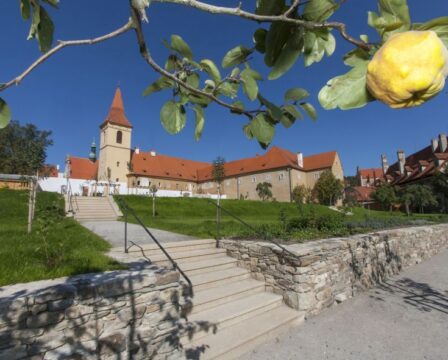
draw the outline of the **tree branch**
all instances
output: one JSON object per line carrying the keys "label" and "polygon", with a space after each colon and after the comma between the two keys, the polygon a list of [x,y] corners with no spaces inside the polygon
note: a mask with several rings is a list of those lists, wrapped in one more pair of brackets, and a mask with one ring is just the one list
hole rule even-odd
{"label": "tree branch", "polygon": [[247,111],[229,104],[210,93],[197,89],[191,86],[178,78],[172,73],[161,67],[152,57],[148,49],[142,28],[140,15],[138,11],[134,8],[132,6],[131,0],[130,0],[132,17],[139,47],[140,53],[146,62],[157,72],[165,77],[170,79],[183,88],[196,95],[205,97],[222,106],[234,112],[245,115],[251,119],[253,118],[251,111]]}
{"label": "tree branch", "polygon": [[[340,35],[349,42],[363,49],[368,51],[371,49],[372,45],[357,39],[349,35],[346,29],[346,25],[339,22],[314,22],[301,19],[296,19],[290,18],[284,14],[275,16],[259,15],[242,10],[240,6],[234,8],[224,7],[212,5],[195,0],[152,0],[161,3],[171,3],[191,7],[206,12],[214,14],[222,14],[240,17],[246,19],[259,22],[284,22],[294,24],[309,29],[333,28],[339,31]],[[294,3],[292,7],[296,4]]]}
{"label": "tree branch", "polygon": [[283,15],[283,16],[288,17],[299,7],[301,0],[295,0],[293,4],[291,6]]}
{"label": "tree branch", "polygon": [[125,25],[118,29],[110,33],[96,38],[90,39],[81,40],[59,41],[58,44],[51,49],[40,57],[33,63],[22,73],[18,76],[8,82],[4,84],[0,84],[0,91],[3,91],[10,87],[14,85],[19,85],[23,80],[26,77],[34,70],[48,59],[53,55],[61,50],[66,47],[72,46],[85,45],[92,45],[97,43],[106,41],[113,38],[117,37],[123,34],[132,28],[133,24],[132,20],[130,19]]}

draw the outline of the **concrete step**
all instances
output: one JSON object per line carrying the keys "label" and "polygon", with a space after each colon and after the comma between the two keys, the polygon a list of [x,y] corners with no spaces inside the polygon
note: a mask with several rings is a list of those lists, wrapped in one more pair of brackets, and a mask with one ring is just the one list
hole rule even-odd
{"label": "concrete step", "polygon": [[[221,257],[191,262],[187,262],[177,261],[180,268],[189,276],[203,273],[228,269],[232,268],[236,268],[237,264],[237,260],[233,258],[226,256]],[[161,264],[158,263],[158,265],[166,266],[165,263]]]}
{"label": "concrete step", "polygon": [[[210,248],[208,249],[202,249],[183,252],[176,252],[172,253],[171,251],[167,250],[168,254],[175,260],[180,263],[193,262],[221,257],[227,253],[225,249]],[[166,255],[161,252],[154,253],[151,256],[151,252],[147,252],[143,250],[139,250],[131,252],[125,255],[132,261],[139,260],[146,260],[151,262],[160,264],[168,261]],[[115,248],[110,252],[111,256],[118,254],[122,259],[123,248]],[[134,248],[139,249],[138,246]]]}
{"label": "concrete step", "polygon": [[77,220],[84,221],[95,220],[99,220],[103,221],[107,220],[116,221],[117,219],[117,217],[112,215],[102,216],[85,215],[79,214],[75,214],[74,218]]}
{"label": "concrete step", "polygon": [[228,284],[223,284],[219,286],[199,291],[195,291],[193,302],[193,306],[190,312],[190,316],[198,312],[215,307],[224,303],[265,291],[265,283],[250,279],[245,279],[232,284],[232,286],[228,286]]}
{"label": "concrete step", "polygon": [[182,342],[188,342],[201,338],[212,332],[222,331],[224,329],[263,313],[268,312],[276,308],[283,306],[282,296],[271,293],[263,292],[257,293],[219,305],[215,307],[199,312],[197,312],[188,317],[188,333],[183,337]]}
{"label": "concrete step", "polygon": [[212,359],[235,359],[239,356],[286,330],[291,327],[300,324],[304,319],[304,313],[298,312],[285,306],[282,306],[263,313],[244,321],[218,331],[214,334],[209,334],[204,337],[184,343],[184,349],[186,357],[190,359],[195,358],[203,360]]}
{"label": "concrete step", "polygon": [[195,291],[216,287],[225,284],[229,284],[238,281],[250,278],[250,273],[246,269],[238,268],[231,268],[233,269],[228,269],[216,271],[193,275],[189,277],[193,285]]}
{"label": "concrete step", "polygon": [[[208,248],[216,248],[216,239],[204,239],[202,240],[190,240],[173,242],[169,242],[163,243],[163,247],[171,254],[171,252],[188,251],[203,249]],[[144,251],[160,251],[160,249],[157,245],[153,243],[149,243],[141,246]],[[142,251],[140,248],[130,248],[129,253]]]}

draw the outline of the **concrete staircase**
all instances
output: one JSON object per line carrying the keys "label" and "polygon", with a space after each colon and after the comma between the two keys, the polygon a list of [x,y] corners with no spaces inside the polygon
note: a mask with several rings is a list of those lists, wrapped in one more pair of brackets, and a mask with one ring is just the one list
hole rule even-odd
{"label": "concrete staircase", "polygon": [[[216,248],[216,240],[193,240],[162,244],[193,283],[194,295],[191,308],[187,312],[187,320],[184,326],[186,331],[181,340],[187,359],[234,359],[290,327],[298,324],[304,320],[304,314],[289,308],[283,302],[282,296],[265,291],[265,283],[252,279],[249,270],[237,267],[237,260],[226,255],[226,250]],[[164,255],[155,244],[131,248],[128,254],[124,254],[121,248],[112,249],[110,255],[120,261],[131,263],[141,261],[147,261],[163,266],[171,266]]]}
{"label": "concrete staircase", "polygon": [[79,221],[99,220],[104,221],[117,220],[117,218],[120,214],[118,209],[111,198],[107,197],[75,197],[71,200],[75,211],[74,217]]}

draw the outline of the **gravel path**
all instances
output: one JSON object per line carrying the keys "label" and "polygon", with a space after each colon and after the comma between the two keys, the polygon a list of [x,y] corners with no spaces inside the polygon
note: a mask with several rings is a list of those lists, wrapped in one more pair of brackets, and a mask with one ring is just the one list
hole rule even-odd
{"label": "gravel path", "polygon": [[444,360],[448,359],[448,250],[421,264],[407,269],[398,276],[392,278],[382,285],[330,309],[306,321],[303,325],[291,330],[287,333],[277,337],[243,357],[244,360],[282,359],[325,360]]}
{"label": "gravel path", "polygon": [[[85,227],[106,240],[114,247],[119,247],[124,246],[124,222],[116,221],[86,221],[80,223]],[[128,223],[128,240],[140,245],[151,244],[153,242],[149,236],[140,225]],[[169,242],[196,239],[193,237],[156,229],[148,228],[160,242]]]}

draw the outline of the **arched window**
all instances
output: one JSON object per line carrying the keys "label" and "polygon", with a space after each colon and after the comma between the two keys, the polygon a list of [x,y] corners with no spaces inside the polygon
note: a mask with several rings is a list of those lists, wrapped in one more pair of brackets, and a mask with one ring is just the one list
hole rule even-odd
{"label": "arched window", "polygon": [[119,144],[123,143],[122,142],[122,131],[117,131],[116,138],[116,142]]}

